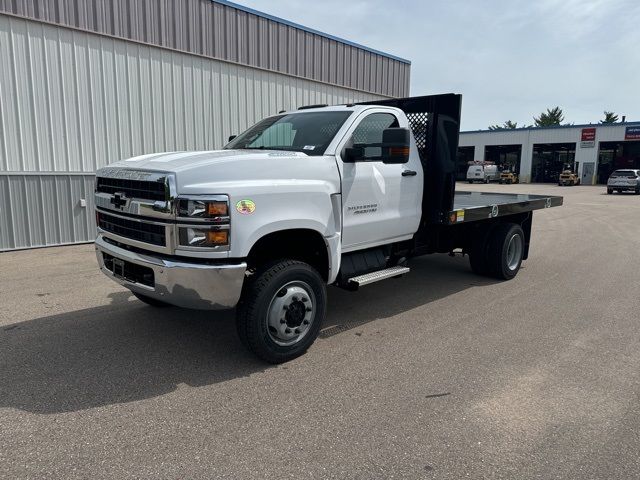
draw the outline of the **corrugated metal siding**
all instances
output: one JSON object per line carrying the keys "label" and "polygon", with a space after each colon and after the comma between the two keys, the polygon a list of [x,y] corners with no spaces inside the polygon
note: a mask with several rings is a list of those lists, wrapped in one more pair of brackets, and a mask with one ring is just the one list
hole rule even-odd
{"label": "corrugated metal siding", "polygon": [[[18,248],[54,245],[92,241],[95,237],[95,222],[93,212],[94,175],[0,175],[0,251]],[[86,207],[81,207],[80,199],[86,199]]]}
{"label": "corrugated metal siding", "polygon": [[[265,116],[306,104],[325,103],[332,104],[371,100],[379,96],[258,69],[7,16],[0,16],[0,172],[0,250],[88,241],[94,237],[94,223],[91,205],[93,173],[96,169],[119,159],[157,151],[214,149],[222,146],[229,135],[238,133]],[[88,201],[86,209],[79,206],[81,197]]]}
{"label": "corrugated metal siding", "polygon": [[19,172],[91,172],[116,160],[154,151],[209,149],[222,147],[229,135],[238,133],[264,117],[305,104],[361,101],[378,98],[374,95],[274,73],[48,25],[0,15],[0,90],[0,116],[2,136],[0,140],[0,171]]}
{"label": "corrugated metal siding", "polygon": [[227,5],[207,0],[0,0],[0,11],[29,18],[197,54],[343,86],[395,97],[409,96],[409,63],[345,43]]}

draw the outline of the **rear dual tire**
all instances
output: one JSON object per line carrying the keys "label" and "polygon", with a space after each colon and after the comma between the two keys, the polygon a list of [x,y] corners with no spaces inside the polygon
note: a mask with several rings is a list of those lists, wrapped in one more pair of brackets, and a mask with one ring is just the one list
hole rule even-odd
{"label": "rear dual tire", "polygon": [[470,252],[470,264],[472,269],[476,274],[493,277],[503,280],[510,280],[516,276],[522,264],[525,248],[525,240],[524,233],[520,225],[510,223],[498,225],[485,233],[474,245]]}

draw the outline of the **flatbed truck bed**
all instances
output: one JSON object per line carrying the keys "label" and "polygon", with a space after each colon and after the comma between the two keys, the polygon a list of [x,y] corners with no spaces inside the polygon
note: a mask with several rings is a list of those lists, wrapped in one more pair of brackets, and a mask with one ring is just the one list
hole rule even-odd
{"label": "flatbed truck bed", "polygon": [[527,194],[498,193],[490,192],[478,192],[456,191],[453,200],[453,209],[448,213],[447,224],[454,224],[470,222],[523,213],[546,208],[561,206],[563,202],[563,197]]}

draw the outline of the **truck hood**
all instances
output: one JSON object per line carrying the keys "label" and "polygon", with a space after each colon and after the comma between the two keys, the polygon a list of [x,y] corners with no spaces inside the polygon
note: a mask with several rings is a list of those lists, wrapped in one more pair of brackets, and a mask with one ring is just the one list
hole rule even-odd
{"label": "truck hood", "polygon": [[126,169],[175,173],[179,193],[210,193],[215,185],[215,191],[226,188],[236,188],[241,186],[283,182],[294,182],[305,183],[305,181],[327,183],[335,185],[339,184],[339,177],[334,156],[310,156],[301,152],[295,152],[268,150],[214,150],[216,151],[176,152],[142,155],[110,164],[108,168],[122,168]]}
{"label": "truck hood", "polygon": [[215,150],[211,151],[199,151],[191,152],[187,151],[149,154],[131,158],[114,163],[108,166],[140,170],[178,173],[183,171],[216,166],[225,168],[231,164],[235,167],[241,168],[246,167],[248,163],[256,163],[275,159],[293,159],[309,156],[303,153],[267,150]]}

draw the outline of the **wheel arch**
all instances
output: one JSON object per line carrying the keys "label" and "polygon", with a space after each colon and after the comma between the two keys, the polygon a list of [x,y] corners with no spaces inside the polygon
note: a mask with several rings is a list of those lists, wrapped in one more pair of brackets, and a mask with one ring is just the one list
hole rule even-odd
{"label": "wheel arch", "polygon": [[335,263],[333,251],[330,239],[325,238],[319,231],[309,228],[289,228],[270,232],[263,235],[253,243],[246,257],[248,269],[255,269],[272,261],[285,258],[302,261],[314,267],[325,281],[331,281],[332,272],[337,270]]}

